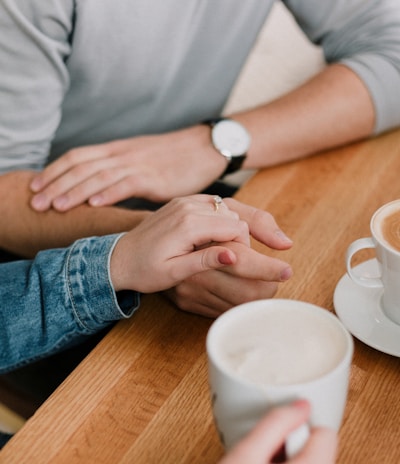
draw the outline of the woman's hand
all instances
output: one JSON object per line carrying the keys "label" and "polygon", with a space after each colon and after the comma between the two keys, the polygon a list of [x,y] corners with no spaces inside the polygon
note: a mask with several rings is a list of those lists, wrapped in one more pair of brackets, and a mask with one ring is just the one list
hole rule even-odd
{"label": "woman's hand", "polygon": [[198,195],[188,197],[176,198],[147,218],[135,228],[121,238],[114,249],[111,260],[111,270],[113,283],[115,290],[130,289],[145,293],[159,291],[172,287],[186,278],[202,271],[234,264],[237,258],[235,252],[226,247],[217,245],[218,242],[237,242],[249,247],[249,235],[247,223],[239,219],[238,214],[229,210],[223,203],[216,205],[214,196]]}
{"label": "woman's hand", "polygon": [[59,211],[65,211],[86,202],[93,206],[111,205],[131,197],[143,198],[156,202],[165,202],[175,197],[200,192],[220,176],[226,166],[226,162],[211,145],[209,128],[204,125],[198,125],[190,128],[164,134],[135,137],[102,144],[81,147],[71,150],[52,163],[33,179],[30,186],[34,194],[30,205],[37,211],[43,211],[53,208]]}
{"label": "woman's hand", "polygon": [[310,436],[305,446],[294,458],[286,460],[275,459],[283,447],[288,435],[307,420],[310,414],[310,407],[308,402],[304,400],[299,400],[290,405],[277,408],[267,414],[245,438],[240,442],[221,460],[219,464],[265,464],[277,462],[284,462],[292,464],[333,464],[336,458],[337,440],[337,434],[332,430],[325,428],[315,428],[311,430]]}
{"label": "woman's hand", "polygon": [[[224,299],[224,293],[234,293],[230,285],[229,272],[235,278],[242,278],[249,281],[249,285],[257,286],[259,278],[268,283],[286,280],[291,274],[290,266],[285,262],[265,256],[250,248],[249,223],[240,218],[239,209],[244,217],[256,214],[258,223],[262,217],[261,225],[268,225],[268,231],[264,232],[267,241],[283,248],[281,233],[271,215],[260,211],[231,199],[223,200],[216,211],[215,197],[207,195],[193,195],[195,196],[174,199],[149,217],[118,241],[111,258],[111,275],[115,290],[130,289],[142,292],[153,292],[167,289],[184,283],[187,279],[214,269],[224,269],[223,275],[217,277],[217,283],[221,279],[226,282],[218,283],[221,287],[221,295],[215,294]],[[197,286],[196,293],[203,294],[202,289]],[[286,247],[291,246],[287,238]]]}

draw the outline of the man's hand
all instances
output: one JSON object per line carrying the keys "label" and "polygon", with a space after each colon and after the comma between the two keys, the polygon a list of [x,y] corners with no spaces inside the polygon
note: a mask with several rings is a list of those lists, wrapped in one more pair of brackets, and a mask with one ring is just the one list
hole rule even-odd
{"label": "man's hand", "polygon": [[137,137],[73,149],[52,163],[33,179],[30,185],[34,195],[30,204],[36,211],[44,211],[53,208],[59,211],[66,211],[87,201],[91,206],[100,206],[111,205],[123,200],[134,197],[143,198],[156,202],[166,202],[175,197],[200,192],[220,176],[226,166],[226,162],[211,145],[209,128],[204,125],[198,125],[190,128],[160,135],[154,135]]}
{"label": "man's hand", "polygon": [[[292,269],[282,261],[257,252],[243,243],[232,242],[221,244],[234,252],[236,256],[236,262],[228,267],[206,271],[193,275],[166,292],[167,296],[181,309],[211,317],[215,317],[234,306],[256,299],[270,298],[277,292],[278,283],[288,280],[292,274]],[[231,211],[236,212],[242,220],[248,224],[250,234],[260,242],[273,249],[284,250],[290,248],[292,243],[277,225],[272,215],[266,212],[239,202],[231,198],[223,199]]]}

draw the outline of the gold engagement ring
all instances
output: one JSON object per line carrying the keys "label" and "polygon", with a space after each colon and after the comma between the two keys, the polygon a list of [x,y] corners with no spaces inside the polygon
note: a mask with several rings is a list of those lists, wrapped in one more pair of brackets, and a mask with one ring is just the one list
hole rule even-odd
{"label": "gold engagement ring", "polygon": [[218,195],[217,195],[213,197],[214,201],[214,208],[217,213],[218,210],[221,203],[222,205],[222,198]]}

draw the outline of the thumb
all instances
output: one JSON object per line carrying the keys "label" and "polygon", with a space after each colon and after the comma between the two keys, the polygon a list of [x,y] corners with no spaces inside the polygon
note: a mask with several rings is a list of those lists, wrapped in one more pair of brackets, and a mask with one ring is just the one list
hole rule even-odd
{"label": "thumb", "polygon": [[179,282],[197,273],[212,269],[217,269],[235,264],[237,260],[236,254],[231,250],[225,247],[219,246],[210,246],[173,259],[173,264],[175,268],[174,276]]}

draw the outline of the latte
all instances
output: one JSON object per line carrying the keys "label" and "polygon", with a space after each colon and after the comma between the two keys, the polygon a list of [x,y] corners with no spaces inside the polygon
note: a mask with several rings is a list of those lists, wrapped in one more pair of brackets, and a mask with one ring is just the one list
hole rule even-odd
{"label": "latte", "polygon": [[393,210],[388,207],[388,211],[384,210],[382,215],[379,215],[376,220],[376,224],[378,224],[381,232],[380,234],[384,241],[388,244],[393,248],[400,252],[400,209],[398,204],[398,209]]}
{"label": "latte", "polygon": [[344,358],[347,348],[343,332],[327,315],[316,312],[305,311],[300,308],[284,308],[280,307],[266,311],[261,307],[258,311],[253,310],[250,318],[245,311],[237,317],[227,321],[217,340],[216,352],[222,365],[234,375],[253,383],[267,385],[290,385],[312,381],[321,377],[332,371]]}
{"label": "latte", "polygon": [[[362,287],[378,289],[382,289],[382,295],[379,304],[386,316],[393,322],[400,325],[400,214],[400,199],[388,203],[380,207],[374,214],[371,219],[370,224],[371,236],[358,239],[351,243],[346,252],[346,264],[347,272],[354,283]],[[352,267],[352,259],[354,255],[360,251],[366,249],[375,249],[376,259],[379,264],[379,274],[372,275],[370,272],[360,273]]]}
{"label": "latte", "polygon": [[[350,334],[337,318],[327,310],[306,302],[273,298],[249,302],[227,311],[216,319],[209,331],[206,344],[209,364],[209,381],[214,419],[225,449],[229,449],[251,430],[265,413],[276,406],[289,403],[298,398],[306,399],[310,404],[312,412],[310,426],[323,426],[338,430],[341,423],[347,396],[349,373],[353,350],[353,341]],[[289,457],[294,456],[302,447],[308,438],[308,425],[303,424],[286,438],[285,447]]]}

